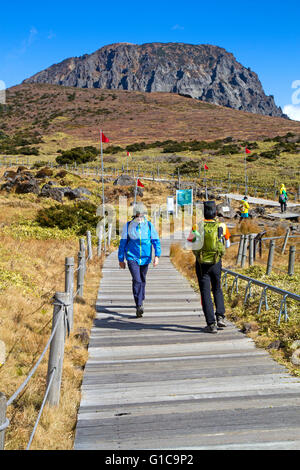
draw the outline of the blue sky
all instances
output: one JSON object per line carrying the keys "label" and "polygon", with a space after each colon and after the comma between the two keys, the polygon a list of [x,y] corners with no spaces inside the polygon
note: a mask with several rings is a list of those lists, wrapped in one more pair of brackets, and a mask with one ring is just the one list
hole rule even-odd
{"label": "blue sky", "polygon": [[283,107],[290,105],[289,112],[300,121],[300,36],[299,31],[300,5],[299,1],[230,1],[226,2],[217,0],[156,1],[144,2],[135,0],[126,2],[117,0],[104,3],[100,1],[79,2],[46,0],[42,2],[9,2],[1,5],[0,44],[0,79],[8,87],[21,83],[24,79],[45,68],[66,58],[91,53],[105,45],[120,42],[139,44],[150,42],[180,42],[194,44],[211,44],[220,46],[231,52],[242,65],[249,67],[258,74],[267,95],[273,94],[276,104]]}

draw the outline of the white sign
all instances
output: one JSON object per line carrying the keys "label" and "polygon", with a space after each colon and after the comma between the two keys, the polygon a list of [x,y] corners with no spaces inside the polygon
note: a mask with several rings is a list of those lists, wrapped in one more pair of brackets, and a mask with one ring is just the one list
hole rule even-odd
{"label": "white sign", "polygon": [[6,104],[6,87],[5,83],[1,80],[0,81],[0,104]]}
{"label": "white sign", "polygon": [[174,198],[172,197],[167,197],[167,211],[170,212],[174,212]]}

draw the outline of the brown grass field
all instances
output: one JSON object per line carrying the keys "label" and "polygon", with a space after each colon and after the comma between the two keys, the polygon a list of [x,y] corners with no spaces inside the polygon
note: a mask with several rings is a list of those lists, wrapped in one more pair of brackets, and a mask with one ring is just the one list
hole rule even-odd
{"label": "brown grass field", "polygon": [[148,142],[170,139],[178,141],[187,140],[209,140],[222,139],[229,136],[239,140],[247,139],[257,140],[263,137],[272,137],[290,132],[300,132],[300,123],[286,119],[253,114],[207,103],[169,93],[152,93],[97,89],[82,89],[43,84],[21,84],[7,90],[7,103],[10,109],[8,113],[3,113],[0,117],[0,125],[4,122],[8,133],[24,130],[36,131],[47,137],[46,142],[50,154],[59,149],[78,145],[99,144],[99,131],[101,127],[113,145],[127,145],[131,143],[143,141]]}

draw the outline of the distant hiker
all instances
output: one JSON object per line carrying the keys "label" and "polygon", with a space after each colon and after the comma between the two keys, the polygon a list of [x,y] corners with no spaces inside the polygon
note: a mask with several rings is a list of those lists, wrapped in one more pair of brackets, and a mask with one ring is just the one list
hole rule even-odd
{"label": "distant hiker", "polygon": [[119,266],[124,270],[126,266],[124,259],[126,258],[129,270],[132,277],[132,289],[136,307],[136,316],[141,318],[144,312],[143,303],[145,297],[146,275],[152,259],[152,246],[154,247],[155,255],[153,266],[157,266],[159,262],[159,258],[161,254],[161,248],[158,234],[152,223],[146,219],[145,214],[146,211],[142,205],[136,205],[134,208],[134,214],[132,220],[128,222],[124,225],[118,251]]}
{"label": "distant hiker", "polygon": [[247,196],[245,195],[241,202],[241,213],[240,217],[243,219],[245,219],[249,217],[249,205]]}
{"label": "distant hiker", "polygon": [[[204,201],[204,239],[202,248],[193,250],[196,257],[196,265],[195,265],[201,296],[202,306],[207,325],[205,331],[211,333],[217,333],[217,327],[222,328],[226,327],[224,299],[221,284],[221,259],[225,251],[225,241],[229,242],[230,234],[228,229],[225,223],[220,223],[216,218],[216,205],[214,201]],[[192,242],[197,240],[201,234],[193,226],[193,230],[187,240]],[[211,297],[211,288],[213,292],[214,304]],[[216,313],[214,313],[214,305],[215,303]]]}
{"label": "distant hiker", "polygon": [[288,198],[286,189],[284,184],[282,184],[280,188],[279,195],[279,202],[281,207],[281,211],[282,213],[286,211],[287,207],[287,202]]}

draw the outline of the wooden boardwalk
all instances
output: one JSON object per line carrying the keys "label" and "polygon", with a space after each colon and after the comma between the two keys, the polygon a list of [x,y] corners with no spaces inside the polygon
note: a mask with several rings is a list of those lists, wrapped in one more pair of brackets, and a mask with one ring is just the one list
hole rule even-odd
{"label": "wooden boardwalk", "polygon": [[[257,204],[262,206],[277,207],[280,209],[280,204],[279,202],[274,200],[256,197],[250,196],[248,194],[248,202],[250,205],[253,204]],[[244,195],[236,194],[238,193],[220,193],[221,197],[235,200],[240,201],[243,199]],[[300,203],[287,201],[287,208],[300,208]]]}
{"label": "wooden boardwalk", "polygon": [[205,322],[201,310],[199,297],[173,266],[168,258],[169,242],[162,242],[163,251],[159,266],[149,268],[144,317],[137,320],[131,290],[131,278],[128,270],[119,270],[116,251],[106,259],[97,302],[97,313],[91,333],[89,348],[89,357],[85,370],[74,446],[74,450],[197,449],[300,449],[300,379],[291,377],[284,367],[274,362],[267,352],[256,348],[253,342],[231,325],[214,335],[203,332]]}

